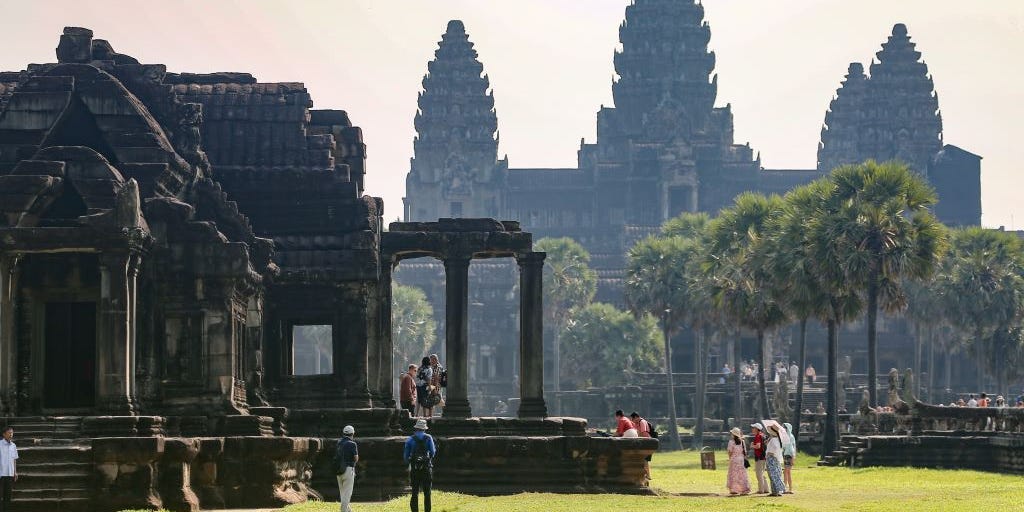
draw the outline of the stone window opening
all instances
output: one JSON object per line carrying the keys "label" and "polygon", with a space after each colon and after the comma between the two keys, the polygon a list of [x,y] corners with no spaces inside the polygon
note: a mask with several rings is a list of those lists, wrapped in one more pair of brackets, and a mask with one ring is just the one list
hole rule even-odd
{"label": "stone window opening", "polygon": [[291,345],[292,375],[297,376],[304,376],[327,375],[333,373],[333,326],[328,324],[315,325],[307,324],[297,324],[292,326],[292,341]]}

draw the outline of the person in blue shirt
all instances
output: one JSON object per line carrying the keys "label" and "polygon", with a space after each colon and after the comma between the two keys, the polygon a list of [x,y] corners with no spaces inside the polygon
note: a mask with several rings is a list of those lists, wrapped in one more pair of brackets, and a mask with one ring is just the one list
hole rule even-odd
{"label": "person in blue shirt", "polygon": [[434,440],[426,431],[428,428],[426,419],[418,419],[414,427],[415,432],[405,442],[403,455],[405,463],[409,465],[410,477],[410,485],[412,489],[410,508],[411,512],[418,512],[418,495],[421,488],[424,495],[424,512],[431,512],[431,494],[433,461],[436,451]]}
{"label": "person in blue shirt", "polygon": [[351,498],[353,491],[355,476],[355,467],[359,459],[357,443],[353,439],[355,431],[352,425],[346,425],[343,429],[343,436],[337,444],[336,453],[337,479],[340,497],[340,512],[351,512]]}

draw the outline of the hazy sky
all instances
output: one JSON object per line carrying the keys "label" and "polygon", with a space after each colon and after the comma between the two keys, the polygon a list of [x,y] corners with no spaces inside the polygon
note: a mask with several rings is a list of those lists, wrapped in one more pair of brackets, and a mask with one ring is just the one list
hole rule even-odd
{"label": "hazy sky", "polygon": [[[385,198],[387,220],[399,217],[414,132],[412,124],[420,82],[448,20],[463,19],[492,83],[501,134],[500,153],[509,155],[511,167],[574,167],[580,139],[595,140],[595,113],[601,104],[611,105],[612,57],[627,0],[300,0],[48,1],[8,1],[0,25],[0,70],[20,70],[29,62],[51,62],[62,26],[83,26],[144,63],[165,63],[172,72],[245,71],[264,81],[303,81],[309,89],[317,108],[344,108],[362,129],[369,149],[367,192]],[[706,16],[712,28],[711,48],[717,53],[720,105],[732,103],[737,143],[750,142],[768,168],[813,168],[824,112],[850,61],[869,63],[897,22],[906,23],[934,77],[944,121],[945,141],[982,155],[983,224],[1024,227],[1024,208],[1019,200],[1023,109],[1021,57],[1024,53],[1024,0],[705,0]]]}

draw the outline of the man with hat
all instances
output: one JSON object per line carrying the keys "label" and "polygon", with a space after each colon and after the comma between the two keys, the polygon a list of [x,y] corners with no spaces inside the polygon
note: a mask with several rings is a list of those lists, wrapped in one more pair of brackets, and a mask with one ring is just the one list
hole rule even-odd
{"label": "man with hat", "polygon": [[761,423],[754,423],[750,425],[752,429],[751,433],[753,437],[751,445],[754,453],[755,467],[755,473],[758,485],[757,494],[764,494],[768,492],[768,484],[766,480],[766,439],[763,432],[764,428]]}
{"label": "man with hat", "polygon": [[343,429],[343,437],[338,441],[335,458],[335,467],[339,489],[340,499],[340,512],[352,512],[350,504],[353,491],[355,476],[355,467],[359,458],[357,445],[353,439],[355,431],[353,426],[347,424]]}
{"label": "man with hat", "polygon": [[424,512],[431,512],[432,463],[436,450],[434,439],[425,432],[428,428],[426,419],[418,419],[414,426],[415,432],[405,442],[403,455],[405,463],[409,465],[410,477],[410,485],[412,489],[410,508],[411,512],[418,512],[418,495],[421,488],[424,495]]}

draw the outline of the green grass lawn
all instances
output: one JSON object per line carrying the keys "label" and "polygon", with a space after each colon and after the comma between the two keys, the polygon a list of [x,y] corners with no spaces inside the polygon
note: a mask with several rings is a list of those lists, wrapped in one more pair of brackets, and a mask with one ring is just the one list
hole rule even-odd
{"label": "green grass lawn", "polygon": [[[816,458],[805,455],[799,457],[793,475],[796,493],[776,498],[754,495],[729,497],[725,487],[725,456],[723,452],[716,453],[719,469],[715,471],[701,471],[697,452],[685,451],[671,454],[659,454],[654,457],[652,487],[658,491],[658,496],[528,494],[485,498],[438,492],[433,495],[433,512],[622,512],[626,510],[641,510],[645,512],[692,511],[757,511],[956,512],[1007,512],[1024,510],[1024,477],[967,471],[896,468],[820,468],[814,465]],[[403,512],[409,510],[407,495],[384,503],[355,503],[352,508],[357,512]],[[310,502],[284,508],[283,512],[337,512],[337,503]]]}
{"label": "green grass lawn", "polygon": [[[433,512],[557,512],[620,512],[624,510],[663,511],[786,511],[944,512],[988,511],[1001,512],[1024,510],[1024,477],[968,471],[891,468],[848,469],[815,467],[815,457],[803,456],[798,459],[793,475],[796,493],[776,498],[757,496],[729,497],[725,487],[725,454],[717,453],[718,471],[701,471],[698,453],[686,451],[670,454],[656,455],[654,459],[652,487],[659,491],[659,496],[527,494],[482,498],[450,493],[434,493]],[[383,503],[355,503],[352,509],[358,512],[403,512],[408,510],[408,496]],[[334,512],[339,509],[337,503],[308,503],[285,508],[284,512]]]}

